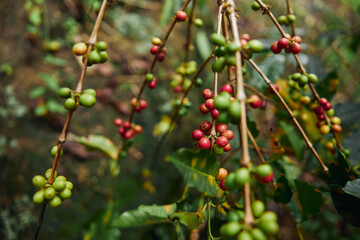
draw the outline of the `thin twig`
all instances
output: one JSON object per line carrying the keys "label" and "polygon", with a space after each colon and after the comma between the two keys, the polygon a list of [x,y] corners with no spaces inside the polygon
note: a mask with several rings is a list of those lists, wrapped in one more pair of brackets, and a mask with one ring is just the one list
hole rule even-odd
{"label": "thin twig", "polygon": [[[293,10],[292,9],[290,4],[290,0],[286,0],[287,12],[287,14],[294,14]],[[291,22],[292,36],[295,36],[296,35],[295,30],[295,26],[294,22]]]}
{"label": "thin twig", "polygon": [[189,52],[191,44],[191,30],[193,23],[193,16],[195,11],[196,3],[197,0],[193,0],[192,7],[188,20],[187,37],[185,45],[185,49],[184,62],[187,63],[189,58]]}

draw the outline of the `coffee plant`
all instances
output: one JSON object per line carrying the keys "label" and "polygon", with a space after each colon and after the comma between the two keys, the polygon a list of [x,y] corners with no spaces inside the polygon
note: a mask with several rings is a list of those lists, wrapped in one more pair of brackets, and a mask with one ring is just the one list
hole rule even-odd
{"label": "coffee plant", "polygon": [[[352,29],[352,43],[338,32],[324,33],[323,48],[314,49],[316,39],[310,28],[326,31],[313,23],[315,16],[297,13],[309,11],[301,2],[293,0],[279,1],[190,0],[174,1],[115,1],[111,0],[63,1],[72,16],[64,19],[60,10],[42,0],[27,0],[22,4],[27,17],[26,29],[27,39],[35,45],[41,40],[45,54],[38,75],[46,86],[35,86],[30,92],[32,117],[53,124],[58,131],[55,139],[52,131],[45,127],[47,155],[32,169],[32,199],[37,217],[29,222],[35,239],[45,239],[51,234],[57,239],[225,239],[252,240],[281,239],[360,239],[360,188],[357,137],[359,104],[344,101],[348,92],[340,92],[341,70],[326,68],[322,65],[334,60],[329,51],[334,52],[354,82],[360,79],[358,73],[339,46],[349,44],[355,53],[360,39],[358,31]],[[17,239],[9,229],[19,229],[0,212],[6,238]],[[55,33],[48,23],[52,17],[61,20],[61,33]],[[159,11],[159,25],[149,16],[148,11]],[[333,2],[323,3],[315,1],[314,6],[330,7]],[[42,132],[38,123],[29,133]],[[67,221],[59,223],[60,214],[67,214]],[[34,156],[42,157],[42,152],[33,147]],[[322,59],[311,56],[323,51]],[[40,137],[33,133],[32,140]],[[354,19],[353,28],[359,24]],[[56,73],[50,74],[47,68]]]}

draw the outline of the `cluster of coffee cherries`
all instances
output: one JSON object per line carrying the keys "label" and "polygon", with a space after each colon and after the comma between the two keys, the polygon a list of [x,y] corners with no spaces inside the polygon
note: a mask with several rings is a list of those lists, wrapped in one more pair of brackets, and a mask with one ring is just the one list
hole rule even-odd
{"label": "cluster of coffee cherries", "polygon": [[252,57],[251,56],[254,51],[255,53],[263,51],[263,46],[261,42],[255,39],[251,41],[249,34],[245,34],[241,35],[240,40],[241,47],[234,42],[227,43],[225,37],[220,34],[214,33],[210,36],[211,42],[217,46],[217,47],[214,53],[216,57],[218,57],[211,67],[214,72],[220,72],[227,66],[235,66],[236,64],[235,52],[241,50],[245,50],[248,56],[248,57]]}
{"label": "cluster of coffee cherries", "polygon": [[[89,55],[87,66],[92,66],[93,64],[102,63],[106,62],[108,59],[108,55],[106,51],[107,47],[107,43],[104,41],[99,41],[94,44],[94,46]],[[88,46],[85,42],[81,42],[75,44],[72,49],[73,53],[78,56],[83,56],[82,60],[85,61]]]}
{"label": "cluster of coffee cherries", "polygon": [[273,180],[273,174],[272,167],[268,164],[260,164],[254,168],[250,168],[242,167],[238,169],[234,172],[227,174],[226,169],[220,168],[219,172],[216,178],[219,182],[220,188],[224,191],[231,191],[244,186],[248,182],[251,180],[251,175],[255,176],[255,177],[260,183],[267,184]]}
{"label": "cluster of coffee cherries", "polygon": [[95,105],[96,101],[96,91],[93,89],[87,89],[85,90],[81,93],[74,93],[70,88],[64,87],[59,89],[58,96],[66,99],[64,103],[64,106],[66,110],[72,111],[76,110],[78,105],[80,104],[82,106],[89,108]]}
{"label": "cluster of coffee cherries", "polygon": [[[176,70],[176,74],[173,76],[170,84],[173,89],[174,93],[179,93],[187,91],[189,87],[190,87],[192,83],[188,76],[195,73],[197,70],[197,65],[196,61],[191,61],[187,62],[184,62],[180,64],[180,65]],[[202,85],[203,83],[202,79],[201,78],[197,78],[194,83],[194,85],[198,87]]]}
{"label": "cluster of coffee cherries", "polygon": [[141,125],[137,125],[128,121],[124,121],[120,118],[115,118],[113,122],[115,126],[119,127],[118,128],[118,132],[124,139],[128,140],[132,138],[137,134],[141,133],[143,130],[142,126]]}
{"label": "cluster of coffee cherries", "polygon": [[156,88],[158,82],[155,76],[151,73],[147,73],[144,78],[144,79],[147,83],[147,87],[150,89],[152,89]]}
{"label": "cluster of coffee cherries", "polygon": [[302,49],[300,44],[302,40],[301,37],[297,36],[293,36],[292,38],[289,34],[286,34],[287,36],[280,39],[272,44],[270,48],[271,50],[274,54],[278,54],[282,52],[282,50],[284,50],[286,54],[287,53],[297,54],[301,52]]}
{"label": "cluster of coffee cherries", "polygon": [[44,202],[48,203],[52,207],[57,207],[61,205],[62,201],[71,197],[72,192],[73,184],[69,181],[63,176],[57,176],[57,171],[55,170],[54,176],[54,180],[52,184],[48,183],[48,178],[49,180],[52,170],[50,167],[45,173],[45,177],[41,175],[37,175],[33,177],[32,182],[36,187],[40,188],[40,190],[36,192],[33,196],[33,202],[36,204],[40,204]]}
{"label": "cluster of coffee cherries", "polygon": [[314,84],[318,82],[318,78],[315,74],[311,73],[309,74],[295,73],[290,76],[289,75],[289,80],[290,80],[294,81],[292,82],[289,81],[289,86],[294,88],[299,89],[304,88],[308,83],[312,83]]}
{"label": "cluster of coffee cherries", "polygon": [[157,55],[156,56],[157,61],[162,62],[164,60],[167,53],[167,49],[166,46],[161,46],[162,42],[160,38],[155,37],[151,39],[151,43],[153,44],[150,49],[150,53],[153,55]]}
{"label": "cluster of coffee cherries", "polygon": [[243,223],[244,218],[245,214],[243,210],[239,209],[234,210],[227,213],[227,223],[223,224],[220,228],[220,235],[227,239],[231,239],[235,238],[240,240],[267,240],[269,236],[270,238],[273,237],[278,233],[279,227],[277,221],[277,216],[275,212],[269,211],[265,211],[265,206],[263,202],[259,200],[255,200],[252,204],[252,210],[254,218],[254,222],[252,226],[247,225]]}
{"label": "cluster of coffee cherries", "polygon": [[[332,104],[325,98],[321,98],[319,101],[319,106],[318,106],[313,109],[319,121],[316,124],[319,129],[321,134],[326,135],[331,131],[337,133],[341,132],[342,130],[341,123],[341,119],[338,117],[334,117],[335,112],[333,108],[332,109]],[[325,120],[325,112],[329,118],[331,123],[328,125]]]}
{"label": "cluster of coffee cherries", "polygon": [[140,112],[148,107],[148,105],[147,101],[142,99],[138,100],[136,99],[138,98],[132,98],[130,102],[132,106],[133,107],[135,112],[139,113]]}
{"label": "cluster of coffee cherries", "polygon": [[288,26],[296,21],[296,16],[293,14],[290,14],[286,15],[280,15],[277,19],[277,20],[279,23],[279,24]]}
{"label": "cluster of coffee cherries", "polygon": [[[231,150],[231,146],[229,142],[230,140],[234,138],[234,133],[231,129],[227,129],[227,125],[222,123],[218,123],[215,127],[216,132],[215,139],[215,143],[212,149],[214,153],[219,155],[225,152],[227,152]],[[200,129],[195,129],[192,133],[192,138],[196,141],[198,141],[197,146],[201,149],[210,149],[211,147],[211,140],[212,134],[211,136],[212,124],[208,121],[203,121],[200,125]]]}

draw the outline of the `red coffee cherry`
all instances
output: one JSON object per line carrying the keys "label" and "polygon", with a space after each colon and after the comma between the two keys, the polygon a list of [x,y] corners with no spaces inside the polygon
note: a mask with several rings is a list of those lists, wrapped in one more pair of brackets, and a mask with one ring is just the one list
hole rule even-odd
{"label": "red coffee cherry", "polygon": [[218,123],[216,126],[216,132],[221,133],[223,133],[226,129],[227,131],[227,125],[222,123]]}
{"label": "red coffee cherry", "polygon": [[219,115],[219,111],[218,110],[214,108],[214,109],[211,110],[211,115],[212,119],[216,120],[217,119]]}
{"label": "red coffee cherry", "polygon": [[134,129],[135,133],[139,134],[140,133],[144,130],[143,129],[141,125],[135,125],[133,129]]}
{"label": "red coffee cherry", "polygon": [[338,133],[342,131],[342,127],[340,125],[336,124],[334,124],[334,126],[333,124],[331,128],[333,132],[338,132]]}
{"label": "red coffee cherry", "polygon": [[142,111],[140,110],[142,110],[140,106],[136,106],[134,109],[134,111],[138,113]]}
{"label": "red coffee cherry", "polygon": [[192,134],[192,138],[197,141],[198,140],[199,140],[206,135],[204,135],[204,132],[200,131],[202,130],[197,129],[193,131]]}
{"label": "red coffee cherry", "polygon": [[161,50],[161,52],[165,54],[166,56],[167,52],[167,49],[165,45]]}
{"label": "red coffee cherry", "polygon": [[224,136],[221,136],[216,139],[216,144],[221,147],[225,147],[228,143],[228,139]]}
{"label": "red coffee cherry", "polygon": [[209,99],[213,97],[213,94],[211,90],[209,89],[204,89],[202,93],[202,95],[205,100]]}
{"label": "red coffee cherry", "polygon": [[329,101],[325,98],[321,98],[319,101],[319,104],[324,107],[328,102]]}
{"label": "red coffee cherry", "polygon": [[261,106],[261,102],[262,102],[259,96],[255,95],[251,95],[249,98],[250,106],[254,108],[259,108]]}
{"label": "red coffee cherry", "polygon": [[160,49],[158,45],[153,45],[150,49],[150,53],[154,55],[157,54],[157,53],[159,50]]}
{"label": "red coffee cherry", "polygon": [[314,109],[314,110],[316,114],[316,115],[320,115],[324,114],[324,108],[321,106],[319,106]]}
{"label": "red coffee cherry", "polygon": [[155,77],[152,81],[147,83],[148,88],[150,89],[154,89],[157,85],[157,80]]}
{"label": "red coffee cherry", "polygon": [[228,191],[228,190],[225,185],[225,183],[226,179],[222,179],[224,180],[221,180],[219,185],[220,187],[223,191]]}
{"label": "red coffee cherry", "polygon": [[204,114],[206,114],[211,111],[206,107],[205,103],[204,103],[200,105],[200,109],[199,107],[201,113]]}
{"label": "red coffee cherry", "polygon": [[332,109],[332,104],[329,102],[328,101],[324,107],[324,110],[327,111],[331,109]]}
{"label": "red coffee cherry", "polygon": [[183,87],[181,86],[175,86],[173,89],[174,92],[179,93],[183,92]]}
{"label": "red coffee cherry", "polygon": [[230,140],[234,138],[234,132],[231,130],[225,130],[222,134],[222,136],[226,137],[229,141]]}
{"label": "red coffee cherry", "polygon": [[290,52],[294,54],[296,54],[300,53],[302,49],[299,43],[295,42],[289,46]]}
{"label": "red coffee cherry", "polygon": [[293,39],[292,40],[295,42],[299,43],[299,45],[302,41],[302,38],[299,36],[295,36],[291,38]]}
{"label": "red coffee cherry", "polygon": [[115,126],[119,126],[118,127],[122,125],[123,122],[122,119],[119,118],[115,118],[113,122]]}
{"label": "red coffee cherry", "polygon": [[230,84],[225,84],[227,85],[223,85],[220,91],[221,92],[229,92],[227,93],[232,94],[232,88]]}
{"label": "red coffee cherry", "polygon": [[139,106],[141,109],[145,109],[149,106],[148,105],[147,101],[143,100],[139,100]]}
{"label": "red coffee cherry", "polygon": [[186,12],[182,11],[177,11],[176,14],[176,19],[179,21],[185,21],[187,19],[187,15]]}
{"label": "red coffee cherry", "polygon": [[133,129],[129,129],[125,131],[124,135],[123,135],[125,139],[129,139],[133,137],[135,134],[135,130]]}
{"label": "red coffee cherry", "polygon": [[271,50],[274,54],[278,54],[281,53],[282,49],[278,47],[278,42],[277,41],[273,43],[270,48]]}
{"label": "red coffee cherry", "polygon": [[208,131],[209,130],[211,130],[212,126],[212,124],[208,121],[203,121],[200,125],[200,130],[204,132],[204,133]]}
{"label": "red coffee cherry", "polygon": [[325,119],[325,115],[323,114],[319,115],[317,115],[318,120],[320,120],[320,121]]}
{"label": "red coffee cherry", "polygon": [[131,123],[128,121],[124,121],[123,124],[124,129],[127,129],[131,127]]}
{"label": "red coffee cherry", "polygon": [[206,137],[203,137],[199,140],[198,144],[200,148],[205,149],[209,149],[211,145],[211,141]]}
{"label": "red coffee cherry", "polygon": [[214,107],[214,99],[210,98],[211,99],[207,99],[205,102],[206,109],[207,108],[211,110],[214,109],[215,105]]}
{"label": "red coffee cherry", "polygon": [[124,127],[119,127],[121,128],[118,128],[117,132],[121,135],[123,135],[125,131]]}
{"label": "red coffee cherry", "polygon": [[227,152],[231,150],[231,145],[229,143],[223,148],[225,153],[226,152]]}
{"label": "red coffee cherry", "polygon": [[158,52],[157,59],[160,63],[161,62],[164,60],[166,54],[164,52],[160,52],[159,54]]}
{"label": "red coffee cherry", "polygon": [[289,40],[286,38],[281,38],[278,42],[277,44],[278,48],[283,49],[289,46]]}

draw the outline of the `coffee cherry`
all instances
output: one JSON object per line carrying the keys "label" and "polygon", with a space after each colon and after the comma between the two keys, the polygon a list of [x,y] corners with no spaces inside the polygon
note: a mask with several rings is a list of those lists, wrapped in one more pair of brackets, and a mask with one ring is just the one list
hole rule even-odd
{"label": "coffee cherry", "polygon": [[334,126],[333,124],[331,128],[333,132],[338,132],[338,133],[342,131],[342,127],[340,125],[334,124]]}
{"label": "coffee cherry", "polygon": [[40,188],[44,187],[47,181],[46,180],[43,176],[39,175],[37,175],[33,177],[32,181],[33,185],[39,188]]}
{"label": "coffee cherry", "polygon": [[252,208],[253,214],[255,218],[259,218],[264,212],[265,210],[265,206],[263,202],[259,200],[257,200],[252,203]]}
{"label": "coffee cherry", "polygon": [[70,181],[66,181],[66,188],[70,190],[72,190],[73,189],[73,185]]}
{"label": "coffee cherry", "polygon": [[311,98],[308,96],[301,96],[299,100],[301,104],[306,105],[310,103],[311,102]]}
{"label": "coffee cherry", "polygon": [[72,90],[70,88],[64,87],[62,89],[61,87],[58,93],[58,96],[62,98],[69,98],[71,96]]}
{"label": "coffee cherry", "polygon": [[197,141],[198,140],[200,140],[203,136],[204,138],[204,132],[200,131],[202,130],[197,129],[193,131],[192,134],[192,138]]}
{"label": "coffee cherry", "polygon": [[195,83],[194,83],[196,87],[201,87],[203,84],[203,80],[201,78],[197,78],[195,81]]}
{"label": "coffee cherry", "polygon": [[300,85],[305,86],[308,82],[308,77],[306,75],[302,75],[299,80],[299,85],[302,86]]}
{"label": "coffee cherry", "polygon": [[[52,168],[49,168],[45,173],[45,178],[48,179],[49,179],[52,171]],[[54,174],[54,178],[58,177],[57,176],[57,171],[55,170]]]}
{"label": "coffee cherry", "polygon": [[96,104],[96,99],[93,95],[89,94],[82,94],[79,99],[80,106],[81,105],[85,107],[89,107],[87,108],[94,106],[95,102]]}
{"label": "coffee cherry", "polygon": [[334,144],[332,142],[328,141],[329,142],[326,142],[324,146],[325,148],[326,149],[330,151],[333,151],[334,149]]}
{"label": "coffee cherry", "polygon": [[219,186],[223,191],[228,191],[228,190],[225,185],[225,180],[227,179],[224,179],[220,181]]}
{"label": "coffee cherry", "polygon": [[307,76],[310,82],[315,84],[316,83],[318,82],[318,77],[314,74],[308,74]]}
{"label": "coffee cherry", "polygon": [[216,144],[215,143],[213,147],[213,151],[216,155],[220,155],[223,154],[224,150],[223,147],[219,146]]}
{"label": "coffee cherry", "polygon": [[150,53],[154,55],[156,55],[160,48],[158,45],[153,45],[150,49]]}
{"label": "coffee cherry", "polygon": [[328,110],[327,109],[326,113],[329,117],[333,117],[335,113],[335,110],[332,108]]}
{"label": "coffee cherry", "polygon": [[204,102],[203,104],[201,104],[199,108],[201,113],[204,114],[208,114],[206,113],[210,112],[210,109],[207,108]]}
{"label": "coffee cherry", "polygon": [[231,150],[231,145],[229,143],[223,148],[225,153],[226,152],[227,152]]}
{"label": "coffee cherry", "polygon": [[240,118],[241,112],[241,105],[239,101],[237,100],[235,101],[230,103],[228,110],[229,114],[231,117],[236,119]]}
{"label": "coffee cherry", "polygon": [[319,106],[314,109],[314,110],[317,116],[318,115],[323,115],[324,113],[324,108],[320,106]]}
{"label": "coffee cherry", "polygon": [[187,15],[185,11],[177,11],[176,14],[176,18],[178,21],[182,21],[181,22],[186,20],[187,19]]}
{"label": "coffee cherry", "polygon": [[157,54],[157,61],[162,62],[164,59],[166,55],[164,52],[161,52]]}
{"label": "coffee cherry", "polygon": [[[54,146],[51,150],[51,156],[54,157],[55,157],[56,153],[58,149],[58,146]],[[61,149],[59,155],[60,158],[63,154],[63,149]]]}
{"label": "coffee cherry", "polygon": [[257,53],[262,51],[263,49],[263,45],[259,40],[253,39],[254,40],[250,40],[248,43],[249,48],[254,52]]}
{"label": "coffee cherry", "polygon": [[64,104],[64,108],[70,111],[72,111],[76,109],[77,108],[76,104],[75,99],[71,98],[69,98],[65,100]]}
{"label": "coffee cherry", "polygon": [[219,111],[218,110],[214,108],[214,109],[211,110],[211,115],[212,119],[216,120],[217,119],[219,115]]}
{"label": "coffee cherry", "polygon": [[236,43],[235,42],[231,42],[227,44],[226,43],[225,49],[226,47],[226,51],[228,54],[232,54],[236,52],[236,51],[240,51],[241,47]]}
{"label": "coffee cherry", "polygon": [[278,42],[278,48],[283,49],[289,46],[289,40],[286,38],[281,38]]}
{"label": "coffee cherry", "polygon": [[198,27],[202,27],[203,25],[204,24],[202,19],[198,18],[197,18],[193,20],[193,23]]}
{"label": "coffee cherry", "polygon": [[227,170],[224,168],[220,168],[218,173],[216,177],[216,180],[219,181],[220,181],[226,178],[228,174]]}
{"label": "coffee cherry", "polygon": [[[279,88],[277,84],[276,83],[272,83],[274,84],[271,84],[275,89],[278,93],[279,92]],[[275,93],[271,87],[269,87],[269,89],[270,93],[275,94]]]}
{"label": "coffee cherry", "polygon": [[261,222],[260,224],[260,228],[268,235],[273,235],[277,233],[279,229],[279,227],[277,223],[272,221],[268,221],[270,222]]}
{"label": "coffee cherry", "polygon": [[119,126],[118,127],[122,125],[123,122],[121,118],[115,118],[113,122],[115,126]]}
{"label": "coffee cherry", "polygon": [[225,63],[225,59],[226,61],[225,57],[220,57],[216,60],[215,61],[212,66],[212,71],[215,72],[221,72],[224,68],[226,64]]}
{"label": "coffee cherry", "polygon": [[267,240],[267,237],[261,229],[257,228],[252,228],[251,231],[251,235],[253,240]]}
{"label": "coffee cherry", "polygon": [[85,89],[83,92],[83,94],[89,94],[94,96],[95,98],[96,96],[96,91],[93,89]]}
{"label": "coffee cherry", "polygon": [[321,98],[319,101],[319,104],[324,107],[328,102],[329,101],[325,98]]}
{"label": "coffee cherry", "polygon": [[145,81],[150,82],[154,80],[154,75],[150,73],[149,73],[145,75]]}
{"label": "coffee cherry", "polygon": [[334,124],[340,125],[341,123],[341,119],[338,117],[334,117],[331,119],[331,123]]}
{"label": "coffee cherry", "polygon": [[237,169],[235,173],[235,180],[236,184],[240,187],[244,186],[246,183],[250,181],[250,173],[248,169],[244,167]]}
{"label": "coffee cherry", "polygon": [[142,132],[143,130],[142,126],[140,125],[135,125],[133,128],[136,134],[138,134]]}
{"label": "coffee cherry", "polygon": [[105,63],[108,59],[109,58],[107,52],[103,51],[99,52],[101,59],[99,62],[100,63]]}
{"label": "coffee cherry", "polygon": [[214,109],[215,107],[214,103],[214,99],[210,98],[211,99],[207,99],[204,104],[205,104],[205,107],[210,110]]}
{"label": "coffee cherry", "polygon": [[283,49],[279,48],[278,43],[277,41],[275,42],[271,45],[270,50],[275,54],[279,54],[282,50]]}
{"label": "coffee cherry", "polygon": [[262,164],[258,165],[255,169],[255,172],[257,176],[261,177],[265,177],[269,176],[272,172],[272,169],[270,165],[266,164]]}
{"label": "coffee cherry", "polygon": [[299,81],[300,77],[301,79],[302,74],[300,73],[293,73],[295,74],[291,75],[291,79],[295,81]]}
{"label": "coffee cherry", "polygon": [[222,134],[222,136],[226,137],[229,141],[230,140],[234,138],[234,132],[231,130],[225,130]]}
{"label": "coffee cherry", "polygon": [[99,51],[105,51],[107,48],[107,43],[104,41],[100,41],[95,43],[95,48]]}
{"label": "coffee cherry", "polygon": [[215,97],[214,102],[215,108],[221,110],[226,110],[230,105],[230,98],[228,96],[222,95],[217,95],[219,96]]}
{"label": "coffee cherry", "polygon": [[98,51],[94,50],[92,50],[89,55],[89,60],[88,64],[90,65],[98,63],[101,61],[101,56]]}
{"label": "coffee cherry", "polygon": [[130,138],[134,137],[135,133],[135,130],[133,129],[130,129],[126,130],[123,136],[125,139],[132,139]]}
{"label": "coffee cherry", "polygon": [[224,112],[220,112],[218,117],[217,120],[218,122],[226,124],[229,123],[230,119],[230,116],[228,112],[226,111]]}
{"label": "coffee cherry", "polygon": [[266,184],[272,181],[273,179],[273,172],[271,172],[268,176],[264,177],[260,177],[256,175],[255,175],[258,181],[260,181],[262,183]]}
{"label": "coffee cherry", "polygon": [[259,10],[261,7],[256,1],[254,1],[251,6],[251,8],[255,11]]}
{"label": "coffee cherry", "polygon": [[157,85],[157,80],[155,77],[152,81],[147,83],[148,88],[150,89],[154,89]]}
{"label": "coffee cherry", "polygon": [[151,43],[155,45],[160,45],[161,43],[161,39],[156,37],[154,37],[151,39]]}
{"label": "coffee cherry", "polygon": [[71,197],[72,193],[70,189],[68,188],[67,188],[63,189],[63,190],[59,192],[59,196],[63,199],[67,199]]}
{"label": "coffee cherry", "polygon": [[235,181],[236,175],[233,171],[231,174],[230,172],[225,180],[225,187],[230,190],[234,190],[237,186],[236,182]]}
{"label": "coffee cherry", "polygon": [[332,104],[329,102],[328,101],[324,107],[324,110],[327,111],[331,109],[332,109]]}
{"label": "coffee cherry", "polygon": [[296,42],[300,44],[302,42],[302,38],[299,36],[293,36],[292,39],[295,43]]}
{"label": "coffee cherry", "polygon": [[177,86],[173,88],[173,91],[177,93],[183,92],[183,87],[181,86]]}
{"label": "coffee cherry", "polygon": [[218,137],[216,140],[216,144],[221,147],[225,147],[228,143],[228,139],[226,137],[222,136]]}
{"label": "coffee cherry", "polygon": [[283,25],[287,25],[288,24],[288,20],[286,16],[284,15],[282,15],[278,17],[277,20],[279,23],[279,24]]}
{"label": "coffee cherry", "polygon": [[327,135],[330,131],[331,129],[329,125],[322,125],[320,128],[320,133],[324,135]]}
{"label": "coffee cherry", "polygon": [[241,230],[242,229],[242,225],[238,222],[233,221],[225,224],[220,227],[220,235],[225,238],[232,238],[236,236]]}
{"label": "coffee cherry", "polygon": [[320,121],[325,119],[325,115],[323,114],[319,115],[317,115],[318,120],[320,120]]}
{"label": "coffee cherry", "polygon": [[248,231],[244,230],[242,231],[238,234],[237,239],[242,240],[253,240],[253,239],[251,235]]}
{"label": "coffee cherry", "polygon": [[216,33],[212,33],[214,34],[211,34],[210,38],[212,42],[216,45],[220,46],[224,46],[226,44],[226,40],[224,36]]}
{"label": "coffee cherry", "polygon": [[45,199],[49,200],[53,198],[55,196],[56,192],[54,188],[53,187],[49,187],[45,189],[45,191],[44,195]]}
{"label": "coffee cherry", "polygon": [[250,104],[251,107],[255,108],[259,108],[261,105],[261,100],[259,96],[255,95],[251,95],[248,100]]}
{"label": "coffee cherry", "polygon": [[44,200],[44,191],[43,189],[38,191],[33,195],[33,202],[36,204],[41,204]]}
{"label": "coffee cherry", "polygon": [[198,144],[200,148],[205,149],[209,149],[211,145],[211,144],[210,140],[206,137],[202,137],[199,141]]}
{"label": "coffee cherry", "polygon": [[224,85],[223,85],[220,91],[221,92],[229,92],[227,93],[232,94],[232,88],[230,84],[226,84]]}
{"label": "coffee cherry", "polygon": [[49,202],[49,204],[50,206],[55,208],[61,205],[62,201],[60,197],[58,196],[54,196]]}
{"label": "coffee cherry", "polygon": [[146,100],[139,100],[139,107],[142,109],[146,109],[148,106],[148,104]]}
{"label": "coffee cherry", "polygon": [[66,188],[66,181],[59,180],[55,180],[52,185],[55,190],[57,191],[61,191]]}
{"label": "coffee cherry", "polygon": [[65,181],[66,183],[66,177],[62,176],[57,176],[55,179],[55,181]]}
{"label": "coffee cherry", "polygon": [[226,129],[227,131],[227,125],[222,123],[218,123],[216,126],[216,132],[221,133],[223,133]]}
{"label": "coffee cherry", "polygon": [[205,100],[209,99],[213,97],[213,94],[211,90],[209,89],[204,89],[202,93],[202,95]]}
{"label": "coffee cherry", "polygon": [[73,47],[72,50],[75,55],[79,56],[84,55],[87,51],[87,45],[85,43],[81,42],[80,43],[76,43]]}
{"label": "coffee cherry", "polygon": [[287,17],[289,23],[294,23],[296,20],[296,16],[293,14],[288,14]]}
{"label": "coffee cherry", "polygon": [[261,215],[260,220],[262,222],[277,222],[277,216],[274,212],[270,211],[267,211],[265,212]]}
{"label": "coffee cherry", "polygon": [[301,45],[299,43],[295,42],[291,44],[290,47],[290,52],[294,54],[296,54],[300,53],[302,49],[301,50]]}
{"label": "coffee cherry", "polygon": [[228,212],[226,217],[228,222],[239,222],[243,220],[244,216],[244,212],[240,210],[234,210],[236,211],[232,211]]}

